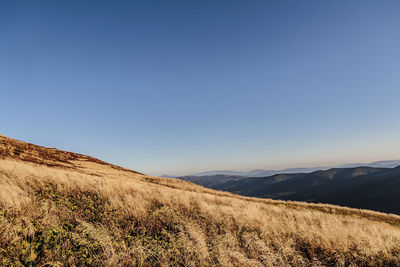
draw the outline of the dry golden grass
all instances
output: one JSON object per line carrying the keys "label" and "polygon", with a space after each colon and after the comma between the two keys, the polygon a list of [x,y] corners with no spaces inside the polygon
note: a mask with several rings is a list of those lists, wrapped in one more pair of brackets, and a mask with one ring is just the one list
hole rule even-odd
{"label": "dry golden grass", "polygon": [[0,265],[81,265],[112,266],[124,265],[155,266],[315,266],[323,265],[340,266],[361,266],[400,265],[400,217],[376,212],[324,205],[278,201],[250,198],[204,188],[184,181],[151,177],[126,171],[86,160],[71,161],[75,169],[65,169],[3,158],[0,162]]}

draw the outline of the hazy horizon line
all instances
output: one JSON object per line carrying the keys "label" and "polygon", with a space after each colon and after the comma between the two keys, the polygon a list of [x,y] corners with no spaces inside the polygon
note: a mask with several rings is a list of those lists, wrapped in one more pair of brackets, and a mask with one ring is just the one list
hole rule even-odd
{"label": "hazy horizon line", "polygon": [[366,162],[362,161],[355,161],[336,164],[316,165],[300,165],[296,167],[273,168],[264,168],[242,169],[214,169],[196,172],[193,172],[180,175],[170,174],[172,173],[166,173],[159,175],[160,177],[167,176],[175,177],[195,175],[211,172],[224,172],[228,171],[232,172],[245,173],[255,171],[281,171],[295,169],[309,169],[318,168],[322,169],[337,168],[346,168],[346,165],[361,164],[359,165],[365,164],[367,165],[381,162],[400,161],[400,157],[396,159],[389,159],[370,161]]}

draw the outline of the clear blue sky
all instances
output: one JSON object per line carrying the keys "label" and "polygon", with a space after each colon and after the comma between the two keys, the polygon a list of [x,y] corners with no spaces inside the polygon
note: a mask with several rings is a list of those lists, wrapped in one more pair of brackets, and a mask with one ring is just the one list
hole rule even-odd
{"label": "clear blue sky", "polygon": [[120,165],[151,174],[184,174],[216,169],[247,170],[257,168],[282,168],[392,159],[400,159],[400,1],[283,1],[217,1],[150,1],[0,1],[0,134],[38,144],[91,155]]}

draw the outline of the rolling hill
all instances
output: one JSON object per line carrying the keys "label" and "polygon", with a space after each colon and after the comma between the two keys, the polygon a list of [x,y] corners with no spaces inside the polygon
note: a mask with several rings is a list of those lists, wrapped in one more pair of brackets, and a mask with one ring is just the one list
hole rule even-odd
{"label": "rolling hill", "polygon": [[366,167],[344,168],[335,168],[327,170],[321,170],[310,173],[284,174],[277,174],[272,176],[262,177],[249,177],[218,175],[212,176],[194,176],[180,177],[181,179],[193,182],[214,189],[227,191],[247,196],[268,198],[286,200],[291,200],[334,204],[358,208],[362,208],[391,213],[400,214],[400,166],[395,168],[376,168]]}
{"label": "rolling hill", "polygon": [[[210,189],[181,180],[153,177],[110,164],[88,156],[37,146],[0,135],[0,265],[5,266],[243,266],[396,266],[400,265],[400,217],[377,212],[322,204],[317,204],[246,197]],[[289,175],[272,178],[290,182]]]}

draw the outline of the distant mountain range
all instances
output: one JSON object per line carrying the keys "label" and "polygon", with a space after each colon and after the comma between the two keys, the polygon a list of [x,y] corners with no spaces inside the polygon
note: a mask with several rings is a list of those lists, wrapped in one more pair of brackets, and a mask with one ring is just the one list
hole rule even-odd
{"label": "distant mountain range", "polygon": [[[330,168],[351,168],[365,166],[365,167],[386,168],[392,168],[400,165],[400,160],[389,160],[385,161],[379,161],[368,163],[357,163],[345,164],[334,166],[326,167],[328,166],[322,167],[300,168],[291,168],[279,170],[271,170],[257,169],[249,171],[220,170],[209,171],[188,175],[186,176],[200,176],[223,175],[237,176],[250,177],[262,177],[285,173],[310,173],[319,170],[326,170]],[[162,175],[161,177],[169,178],[173,178],[178,177],[173,175]]]}
{"label": "distant mountain range", "polygon": [[400,214],[400,166],[393,168],[374,167],[377,166],[387,166],[400,165],[400,161],[381,161],[368,164],[360,164],[366,166],[347,168],[334,168],[326,170],[322,170],[306,173],[282,173],[261,177],[245,177],[238,175],[226,175],[190,176],[178,177],[178,179],[185,180],[214,189],[227,191],[247,196],[277,199],[325,203],[347,206],[357,208],[370,209],[390,213]]}
{"label": "distant mountain range", "polygon": [[351,168],[363,166],[367,167],[384,168],[393,168],[399,166],[400,166],[400,160],[390,160],[386,161],[378,161],[366,164],[362,163],[344,164],[336,167],[343,168]]}

